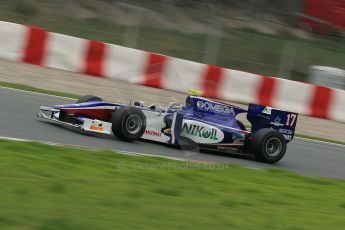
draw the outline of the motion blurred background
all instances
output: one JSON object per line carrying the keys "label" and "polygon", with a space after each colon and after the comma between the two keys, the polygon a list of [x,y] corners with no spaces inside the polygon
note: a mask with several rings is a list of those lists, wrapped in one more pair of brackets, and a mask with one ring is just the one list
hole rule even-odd
{"label": "motion blurred background", "polygon": [[126,46],[199,62],[217,65],[228,68],[305,82],[309,82],[308,75],[311,66],[319,65],[345,69],[344,59],[345,55],[345,0],[339,0],[190,0],[60,0],[0,0],[0,20],[38,26],[56,32]]}

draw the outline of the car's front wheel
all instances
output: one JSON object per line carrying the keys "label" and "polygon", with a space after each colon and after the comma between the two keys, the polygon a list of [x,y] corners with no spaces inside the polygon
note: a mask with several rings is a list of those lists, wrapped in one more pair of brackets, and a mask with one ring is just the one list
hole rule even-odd
{"label": "car's front wheel", "polygon": [[257,160],[264,162],[271,163],[275,163],[282,159],[285,154],[286,150],[286,144],[285,140],[283,136],[280,132],[270,129],[266,128],[258,131],[254,134],[252,139],[251,146],[251,151],[254,155]]}
{"label": "car's front wheel", "polygon": [[113,114],[111,122],[112,122],[112,131],[116,137],[120,139],[120,140],[129,141],[133,141],[138,139],[144,134],[146,127],[146,118],[144,114],[140,109],[133,107],[123,107],[119,109]]}

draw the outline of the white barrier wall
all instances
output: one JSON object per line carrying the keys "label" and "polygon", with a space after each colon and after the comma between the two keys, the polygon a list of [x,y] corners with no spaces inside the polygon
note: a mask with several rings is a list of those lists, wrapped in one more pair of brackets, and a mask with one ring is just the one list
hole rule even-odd
{"label": "white barrier wall", "polygon": [[49,32],[40,28],[5,22],[0,22],[0,57],[11,60],[83,73],[99,77],[111,78],[152,87],[184,92],[190,89],[196,89],[204,92],[204,96],[244,103],[255,103],[272,106],[310,116],[345,122],[345,91],[314,85],[258,75],[194,62],[153,53],[95,41]]}

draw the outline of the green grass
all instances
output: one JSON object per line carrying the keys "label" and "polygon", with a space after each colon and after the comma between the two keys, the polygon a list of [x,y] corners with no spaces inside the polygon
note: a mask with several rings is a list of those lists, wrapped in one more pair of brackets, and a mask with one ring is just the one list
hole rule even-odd
{"label": "green grass", "polygon": [[275,169],[265,170],[255,170],[232,165],[213,165],[189,163],[151,157],[126,156],[109,151],[92,151],[45,145],[37,143],[17,142],[0,140],[0,225],[2,230],[27,229],[34,230],[45,229],[71,229],[75,230],[100,229],[253,229],[343,229],[345,222],[345,181],[305,177],[293,173]]}
{"label": "green grass", "polygon": [[0,86],[2,87],[6,87],[16,89],[41,93],[48,94],[52,95],[65,97],[72,98],[80,98],[80,96],[78,95],[67,93],[60,92],[48,90],[43,89],[29,86],[21,84],[5,82],[1,82],[0,80]]}

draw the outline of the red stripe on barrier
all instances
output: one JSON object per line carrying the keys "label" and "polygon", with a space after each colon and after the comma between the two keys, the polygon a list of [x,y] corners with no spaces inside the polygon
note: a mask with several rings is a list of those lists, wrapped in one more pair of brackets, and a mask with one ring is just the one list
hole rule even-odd
{"label": "red stripe on barrier", "polygon": [[103,66],[104,64],[105,44],[101,42],[95,41],[90,41],[92,40],[88,41],[87,49],[85,59],[85,65],[83,73],[91,75],[103,77],[104,75],[104,70]]}
{"label": "red stripe on barrier", "polygon": [[314,85],[314,92],[312,100],[310,105],[310,109],[311,113],[310,116],[324,118],[329,118],[329,111],[331,102],[333,98],[333,94],[332,89],[326,87]]}
{"label": "red stripe on barrier", "polygon": [[223,73],[223,68],[214,66],[207,65],[206,71],[204,76],[203,79],[202,85],[203,95],[206,97],[214,98],[218,98],[219,96],[219,88],[221,81]]}
{"label": "red stripe on barrier", "polygon": [[48,35],[47,31],[41,28],[33,27],[27,27],[27,38],[23,53],[22,62],[38,65],[42,65],[43,63],[44,57],[46,53],[46,44]]}
{"label": "red stripe on barrier", "polygon": [[153,53],[149,53],[148,61],[147,61],[145,74],[145,78],[143,82],[143,85],[151,87],[162,88],[163,86],[163,80],[162,82],[164,68],[168,58],[166,56],[158,54]]}
{"label": "red stripe on barrier", "polygon": [[261,76],[261,83],[258,89],[257,94],[257,103],[262,105],[271,106],[273,105],[273,98],[275,90],[277,83],[277,79],[276,78]]}

